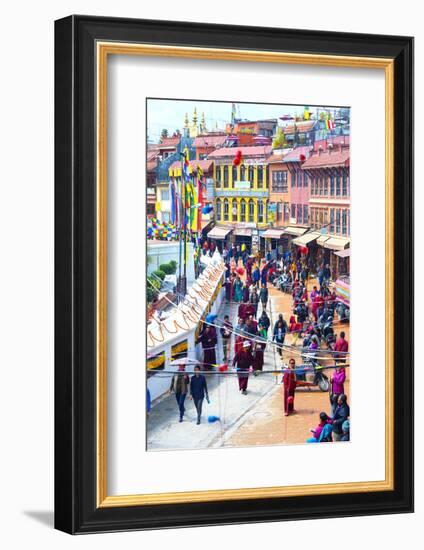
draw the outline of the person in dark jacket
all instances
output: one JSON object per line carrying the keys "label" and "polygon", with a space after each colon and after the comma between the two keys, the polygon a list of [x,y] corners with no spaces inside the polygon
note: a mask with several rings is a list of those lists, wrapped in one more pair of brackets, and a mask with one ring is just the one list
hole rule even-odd
{"label": "person in dark jacket", "polygon": [[268,290],[265,284],[263,284],[260,290],[259,295],[260,300],[262,304],[263,311],[265,311],[267,306],[268,300]]}
{"label": "person in dark jacket", "polygon": [[258,329],[260,334],[262,338],[267,338],[268,332],[270,325],[270,320],[265,310],[263,310],[261,315],[258,321]]}
{"label": "person in dark jacket", "polygon": [[340,441],[343,434],[342,426],[345,421],[349,418],[350,414],[350,409],[347,403],[347,397],[345,394],[341,394],[338,399],[338,403],[334,414],[332,418],[333,428],[334,441]]}
{"label": "person in dark jacket", "polygon": [[273,337],[273,341],[275,341],[278,345],[277,349],[280,356],[281,358],[283,350],[282,346],[284,343],[285,337],[287,330],[287,325],[283,323],[285,322],[280,320],[279,320],[274,328]]}
{"label": "person in dark jacket", "polygon": [[203,330],[198,339],[197,342],[202,344],[203,354],[203,361],[205,369],[211,369],[215,366],[216,362],[216,352],[215,347],[217,343],[217,336],[215,327],[209,325],[205,325]]}
{"label": "person in dark jacket", "polygon": [[247,340],[244,340],[242,349],[234,356],[233,363],[233,367],[237,365],[238,377],[239,390],[245,395],[247,394],[247,390],[249,373],[250,368],[254,366],[254,358],[251,351],[251,342]]}
{"label": "person in dark jacket", "polygon": [[187,395],[190,382],[189,376],[185,372],[185,365],[179,365],[178,371],[172,378],[171,384],[169,389],[169,393],[175,392],[175,395],[179,410],[179,421],[182,422],[185,410],[184,402]]}
{"label": "person in dark jacket", "polygon": [[190,398],[192,398],[197,412],[197,425],[199,425],[201,420],[202,408],[203,401],[205,397],[209,404],[209,399],[207,386],[206,379],[204,375],[200,374],[200,367],[195,365],[194,370],[194,374],[191,378],[190,383]]}
{"label": "person in dark jacket", "polygon": [[278,324],[281,320],[282,323],[285,328],[286,333],[288,329],[287,324],[283,317],[283,314],[280,313],[276,322],[275,322],[273,331],[275,332],[276,328],[277,328]]}

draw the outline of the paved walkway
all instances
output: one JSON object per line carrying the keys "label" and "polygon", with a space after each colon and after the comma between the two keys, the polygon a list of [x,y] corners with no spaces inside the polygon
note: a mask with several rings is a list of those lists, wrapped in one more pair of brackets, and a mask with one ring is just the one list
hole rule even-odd
{"label": "paved walkway", "polygon": [[[202,424],[196,425],[196,412],[193,402],[186,398],[186,412],[183,423],[179,422],[178,410],[174,394],[165,397],[153,406],[147,422],[147,450],[191,449],[222,446],[224,442],[224,435],[228,430],[233,429],[240,423],[248,412],[254,409],[257,404],[274,393],[277,389],[277,381],[276,376],[272,374],[266,374],[249,377],[248,394],[244,395],[239,392],[237,377],[235,373],[221,375],[213,374],[207,376],[210,404],[204,400],[203,405]],[[237,322],[237,316],[238,304],[224,302],[217,316],[221,320],[228,314],[234,327]],[[267,346],[264,358],[264,363],[268,369],[280,368],[281,362],[274,350],[273,346]],[[222,341],[218,333],[217,358],[218,363],[223,362]],[[271,319],[271,328],[276,317],[271,300],[268,312]],[[221,419],[213,423],[207,421],[209,415],[217,416]],[[231,352],[231,361],[234,354],[234,342],[232,339]],[[259,315],[263,309],[259,304]],[[277,379],[281,382],[281,375]]]}

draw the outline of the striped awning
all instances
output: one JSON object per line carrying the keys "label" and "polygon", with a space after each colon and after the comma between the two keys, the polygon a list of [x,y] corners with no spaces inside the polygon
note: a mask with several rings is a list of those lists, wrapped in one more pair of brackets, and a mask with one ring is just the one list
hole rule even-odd
{"label": "striped awning", "polygon": [[231,232],[231,228],[219,227],[216,226],[207,233],[208,237],[213,239],[217,239],[224,240],[229,233]]}
{"label": "striped awning", "polygon": [[251,237],[252,235],[252,228],[238,227],[234,229],[233,233],[237,236],[244,236]]}
{"label": "striped awning", "polygon": [[351,249],[349,248],[346,249],[337,251],[335,251],[335,255],[336,255],[342,258],[350,257],[350,255]]}
{"label": "striped awning", "polygon": [[292,240],[293,243],[299,246],[304,246],[313,241],[319,238],[322,235],[318,232],[308,232],[303,235]]}
{"label": "striped awning", "polygon": [[287,234],[296,236],[300,236],[304,234],[308,229],[304,227],[301,227],[289,226],[284,229],[284,233]]}
{"label": "striped awning", "polygon": [[321,246],[324,246],[324,243],[328,240],[329,236],[327,235],[321,235],[317,240],[317,244]]}
{"label": "striped awning", "polygon": [[346,249],[349,245],[350,243],[350,239],[348,238],[338,237],[332,236],[328,238],[327,239],[323,245],[325,248],[338,251]]}
{"label": "striped awning", "polygon": [[263,238],[274,239],[280,239],[284,232],[284,228],[280,229],[268,229],[261,235]]}

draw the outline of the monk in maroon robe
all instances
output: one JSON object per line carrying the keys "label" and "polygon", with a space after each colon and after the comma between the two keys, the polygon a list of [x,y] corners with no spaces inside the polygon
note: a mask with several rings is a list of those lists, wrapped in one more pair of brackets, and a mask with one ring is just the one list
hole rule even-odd
{"label": "monk in maroon robe", "polygon": [[294,411],[294,403],[296,384],[295,361],[292,357],[289,361],[288,369],[285,370],[283,377],[284,404],[285,417]]}

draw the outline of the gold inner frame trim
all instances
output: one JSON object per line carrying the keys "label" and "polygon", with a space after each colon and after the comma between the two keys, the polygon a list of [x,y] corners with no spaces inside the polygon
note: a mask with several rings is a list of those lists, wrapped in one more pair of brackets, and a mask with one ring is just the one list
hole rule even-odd
{"label": "gold inner frame trim", "polygon": [[[394,490],[394,430],[393,426],[394,402],[394,193],[394,60],[389,58],[358,57],[227,49],[169,46],[146,44],[97,41],[97,65],[97,227],[97,368],[97,507],[139,506],[153,504],[164,504],[315,495],[381,491]],[[385,257],[386,275],[386,306],[385,321],[386,325],[385,362],[385,480],[309,485],[264,487],[224,490],[214,490],[109,496],[107,492],[107,81],[107,64],[109,55],[128,55],[256,62],[377,69],[385,71],[385,124],[386,128],[385,157],[385,201],[386,229]]]}

